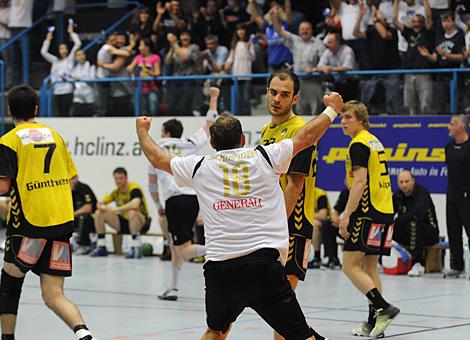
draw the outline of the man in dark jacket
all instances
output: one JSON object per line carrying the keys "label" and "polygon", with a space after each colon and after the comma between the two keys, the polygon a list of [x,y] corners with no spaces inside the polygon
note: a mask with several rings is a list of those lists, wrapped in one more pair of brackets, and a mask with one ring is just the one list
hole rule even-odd
{"label": "man in dark jacket", "polygon": [[393,201],[395,214],[395,225],[393,239],[408,249],[412,256],[412,268],[408,273],[409,276],[420,276],[424,274],[424,247],[438,243],[439,232],[435,209],[434,205],[428,190],[416,183],[414,177],[410,171],[402,171],[398,177],[398,183],[399,189],[393,195]]}

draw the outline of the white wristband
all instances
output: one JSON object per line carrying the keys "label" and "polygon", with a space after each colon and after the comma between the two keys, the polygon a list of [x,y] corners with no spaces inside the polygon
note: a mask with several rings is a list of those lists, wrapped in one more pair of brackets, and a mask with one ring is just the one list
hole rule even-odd
{"label": "white wristband", "polygon": [[338,114],[337,113],[332,107],[328,106],[323,112],[325,114],[330,118],[331,122],[333,122],[335,118],[336,118]]}
{"label": "white wristband", "polygon": [[206,120],[209,121],[215,121],[218,117],[218,112],[215,110],[210,110],[210,108],[207,112],[206,116]]}

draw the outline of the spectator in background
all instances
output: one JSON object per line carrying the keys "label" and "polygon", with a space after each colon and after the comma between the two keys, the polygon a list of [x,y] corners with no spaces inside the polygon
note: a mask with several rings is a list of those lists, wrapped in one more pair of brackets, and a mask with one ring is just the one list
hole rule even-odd
{"label": "spectator in background", "polygon": [[341,22],[343,43],[349,46],[353,49],[358,66],[360,70],[369,69],[369,54],[367,48],[367,40],[363,37],[354,36],[354,29],[359,16],[361,17],[360,26],[360,30],[365,33],[370,15],[369,9],[364,1],[354,0],[350,0],[346,2],[339,0],[330,0],[331,7],[336,10]]}
{"label": "spectator in background", "polygon": [[[399,0],[392,0],[394,6],[399,6],[397,18],[404,26],[408,27],[412,27],[413,17],[418,14],[424,17],[425,15],[425,8],[421,3],[417,3],[416,0],[407,0],[403,1]],[[405,56],[408,48],[408,43],[400,30],[398,30],[398,40],[399,38],[398,46],[399,52],[403,68]],[[392,21],[394,26],[398,29],[393,18],[393,7],[392,8]],[[432,26],[427,26],[428,23],[425,24],[429,30]]]}
{"label": "spectator in background", "polygon": [[[180,33],[180,42],[179,44],[176,35],[169,33],[167,39],[170,44],[170,49],[167,54],[165,60],[166,63],[173,66],[173,75],[178,76],[185,76],[198,74],[200,51],[197,45],[191,43],[191,35],[187,30]],[[198,97],[196,92],[201,90],[196,81],[192,80],[184,80],[182,81],[171,81],[167,82],[167,93],[169,96],[168,104],[170,109],[174,115],[181,115],[186,116],[196,114],[197,109],[193,100],[195,96]]]}
{"label": "spectator in background", "polygon": [[[11,33],[9,27],[8,28],[9,23],[10,7],[9,0],[0,0],[0,46],[2,46],[7,40],[11,38]],[[10,88],[13,83],[13,71],[14,55],[12,54],[13,50],[12,47],[8,47],[0,54],[5,64],[5,85],[6,89]]]}
{"label": "spectator in background", "polygon": [[200,9],[193,12],[193,19],[191,31],[194,36],[199,38],[194,42],[199,45],[200,49],[204,49],[204,38],[210,35],[215,35],[221,45],[226,45],[226,33],[223,21],[223,12],[218,10],[217,4],[217,0],[208,0],[205,7],[203,5]]}
{"label": "spectator in background", "polygon": [[315,187],[314,195],[315,199],[314,204],[314,213],[313,232],[312,243],[314,250],[314,257],[312,261],[308,263],[308,268],[318,269],[322,266],[321,255],[322,229],[325,224],[329,222],[330,216],[330,207],[328,199],[326,192],[322,189]]}
{"label": "spectator in background", "polygon": [[90,233],[95,231],[93,214],[96,210],[97,200],[95,194],[88,185],[79,181],[77,176],[70,179],[70,180],[74,210],[74,215],[75,231],[78,235],[78,248],[73,252],[77,255],[83,255],[88,254],[91,250],[91,246]]}
{"label": "spectator in background", "polygon": [[[33,5],[33,0],[15,0],[10,3],[10,8],[8,26],[11,32],[11,36],[13,37],[25,29],[32,25]],[[12,69],[13,79],[12,86],[22,83],[22,75],[23,55],[27,52],[22,48],[25,47],[29,44],[28,35],[24,35],[11,46],[11,52],[13,56],[11,67]]]}
{"label": "spectator in background", "polygon": [[221,11],[223,19],[222,22],[225,28],[226,32],[225,38],[224,40],[227,47],[232,41],[234,37],[237,25],[250,21],[250,16],[240,5],[240,0],[227,0],[227,6]]}
{"label": "spectator in background", "polygon": [[167,35],[171,33],[177,36],[183,31],[186,30],[188,20],[181,9],[181,5],[179,0],[172,0],[164,4],[159,1],[156,6],[157,15],[153,23],[153,30],[157,33],[160,55],[165,55],[170,47],[171,47],[167,39]]}
{"label": "spectator in background", "polygon": [[[419,14],[414,15],[412,21],[411,28],[407,26],[398,18],[399,8],[399,2],[395,1],[393,9],[393,21],[395,26],[402,34],[408,44],[404,60],[404,69],[426,69],[432,67],[432,59],[431,55],[434,51],[435,41],[430,7],[427,0],[424,0],[425,10],[425,17]],[[432,108],[433,104],[434,86],[431,74],[405,74],[404,87],[404,109],[405,113],[414,115],[421,114],[429,114],[434,112]]]}
{"label": "spectator in background", "polygon": [[398,185],[399,189],[393,194],[393,199],[395,215],[393,239],[410,251],[412,258],[412,268],[407,274],[414,277],[423,276],[425,269],[425,252],[424,247],[430,246],[436,244],[439,240],[439,231],[435,208],[430,194],[427,189],[418,184],[410,171],[402,171],[398,176]]}
{"label": "spectator in background", "polygon": [[352,70],[357,68],[354,52],[352,48],[342,43],[342,39],[340,33],[329,33],[326,38],[326,42],[325,43],[327,48],[323,53],[318,63],[316,71],[324,73],[324,78],[326,81],[327,87],[332,86],[336,89],[341,89],[342,96],[346,100],[350,100],[357,99],[358,95],[358,82],[357,78],[340,75],[333,77],[330,72],[338,72]]}
{"label": "spectator in background", "polygon": [[[325,49],[323,42],[320,39],[313,37],[313,29],[311,23],[305,20],[299,24],[299,28],[298,35],[293,34],[283,29],[279,20],[279,16],[274,11],[272,17],[273,25],[276,31],[284,40],[285,45],[289,48],[293,55],[293,64],[294,72],[311,72],[317,67],[319,60]],[[315,77],[305,77],[301,79],[301,89],[299,97],[298,109],[298,113],[302,115],[308,115],[315,114],[320,111],[320,107],[322,103],[323,92],[320,79]]]}
{"label": "spectator in background", "polygon": [[137,17],[133,19],[129,28],[130,34],[130,40],[135,40],[137,45],[141,41],[139,40],[146,38],[151,40],[155,45],[157,42],[157,34],[153,31],[152,27],[153,25],[150,16],[150,11],[148,7],[142,7],[138,12]]}
{"label": "spectator in background", "polygon": [[[431,54],[424,46],[420,52],[422,55],[429,59],[434,63],[436,63],[438,68],[459,68],[465,56],[465,37],[463,32],[456,26],[454,13],[450,12],[442,13],[440,20],[442,28],[437,36],[435,51]],[[438,113],[446,113],[450,112],[449,104],[450,100],[449,87],[452,76],[451,74],[437,74],[436,77],[435,95]]]}
{"label": "spectator in background", "polygon": [[[450,5],[451,1],[449,0],[428,0],[432,13],[432,18],[435,23],[439,22],[441,19],[441,15],[450,11],[451,10]],[[437,39],[439,35],[443,34],[443,30],[442,26],[436,25],[435,29],[436,31],[436,39]]]}
{"label": "spectator in background", "polygon": [[[369,53],[369,66],[373,70],[399,69],[401,64],[398,52],[398,43],[397,30],[393,28],[388,24],[384,14],[374,6],[371,7],[371,17],[374,25],[368,26],[366,31],[361,31],[361,24],[363,17],[366,13],[365,7],[361,7],[360,14],[357,19],[354,29],[354,35],[361,39],[366,39]],[[402,113],[402,107],[400,89],[400,82],[398,76],[394,75],[374,75],[371,79],[367,79],[363,81],[361,89],[361,96],[362,100],[372,112],[383,112],[399,114]]]}
{"label": "spectator in background", "polygon": [[[45,60],[52,64],[51,69],[51,81],[53,82],[67,81],[72,80],[71,74],[73,69],[75,52],[80,48],[81,42],[78,35],[73,30],[73,25],[69,25],[67,30],[73,42],[73,46],[69,54],[69,50],[67,44],[60,44],[58,48],[58,57],[49,53],[50,44],[53,38],[53,32],[48,32],[41,49],[41,54]],[[54,85],[54,115],[60,117],[66,117],[70,115],[73,98],[73,83],[59,83]]]}
{"label": "spectator in background", "polygon": [[96,73],[95,66],[90,64],[86,59],[86,54],[82,49],[76,50],[75,56],[76,64],[71,73],[71,78],[77,82],[74,83],[73,102],[71,116],[80,117],[91,117],[94,113],[95,91],[92,83],[86,82],[82,82],[82,80],[94,80]]}
{"label": "spectator in background", "polygon": [[202,64],[203,72],[205,74],[217,74],[223,72],[224,66],[229,53],[228,48],[219,44],[218,35],[210,34],[205,37],[205,41],[206,49],[201,52],[200,56]]}
{"label": "spectator in background", "polygon": [[[225,71],[235,75],[248,74],[252,74],[252,64],[255,59],[255,50],[253,44],[249,39],[246,28],[242,23],[237,27],[231,47],[229,56],[225,64]],[[238,114],[243,115],[251,115],[250,90],[251,78],[238,78]],[[236,98],[232,98],[232,100],[236,100]]]}
{"label": "spectator in background", "polygon": [[[110,63],[97,62],[100,67],[108,71],[108,77],[113,78],[127,78],[130,76],[126,68],[134,48],[134,41],[130,41],[130,45],[126,45],[127,41],[127,37],[125,33],[121,32],[117,32],[114,37],[113,44],[109,50],[113,55],[113,61]],[[111,116],[128,116],[132,115],[131,99],[134,89],[130,81],[115,81],[110,83],[109,98],[109,109],[107,114]]]}
{"label": "spectator in background", "polygon": [[[144,38],[140,40],[139,49],[140,54],[136,56],[131,64],[127,67],[127,71],[131,74],[137,73],[136,76],[141,77],[158,77],[161,73],[161,60],[159,55],[152,52],[152,41],[148,38]],[[155,80],[147,80],[142,82],[141,97],[141,114],[155,116],[158,114],[159,104],[159,97],[157,81]]]}
{"label": "spectator in background", "polygon": [[263,30],[265,33],[267,41],[268,67],[268,72],[273,72],[273,71],[285,68],[290,68],[292,64],[292,54],[287,46],[284,45],[284,40],[276,31],[273,25],[272,18],[273,15],[277,15],[283,29],[287,31],[289,28],[292,21],[292,13],[290,0],[285,0],[284,7],[283,9],[277,1],[272,1],[270,11],[263,17],[260,16],[253,0],[249,0],[250,8],[252,12],[252,20],[258,24],[259,28]]}

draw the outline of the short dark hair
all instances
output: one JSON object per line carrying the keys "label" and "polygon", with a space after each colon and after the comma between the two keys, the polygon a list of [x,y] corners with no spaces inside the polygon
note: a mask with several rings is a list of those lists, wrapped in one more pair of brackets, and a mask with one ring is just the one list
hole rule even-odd
{"label": "short dark hair", "polygon": [[300,82],[298,77],[295,73],[290,70],[286,69],[282,69],[276,71],[271,74],[269,78],[267,84],[268,89],[273,78],[277,77],[281,80],[285,80],[289,79],[293,81],[294,85],[294,96],[298,94],[300,87]]}
{"label": "short dark hair", "polygon": [[113,175],[120,174],[122,174],[126,176],[127,178],[127,172],[125,168],[121,167],[117,167],[113,172]]}
{"label": "short dark hair", "polygon": [[18,85],[11,89],[8,95],[8,105],[10,109],[10,113],[13,118],[19,120],[26,120],[31,119],[35,117],[36,109],[38,104],[38,100],[37,95],[33,88],[27,85]]}
{"label": "short dark hair", "polygon": [[447,12],[442,13],[440,17],[441,17],[441,20],[445,20],[450,18],[451,19],[454,21],[455,21],[455,16],[454,12],[450,11],[445,11]]}
{"label": "short dark hair", "polygon": [[240,121],[236,118],[230,115],[222,114],[215,122],[210,128],[210,134],[211,140],[213,145],[217,151],[224,150],[228,150],[236,148],[241,147],[241,141],[243,130]]}
{"label": "short dark hair", "polygon": [[175,119],[171,119],[167,121],[162,124],[164,132],[170,133],[171,138],[181,138],[181,137],[183,133],[183,126],[181,122],[179,120]]}

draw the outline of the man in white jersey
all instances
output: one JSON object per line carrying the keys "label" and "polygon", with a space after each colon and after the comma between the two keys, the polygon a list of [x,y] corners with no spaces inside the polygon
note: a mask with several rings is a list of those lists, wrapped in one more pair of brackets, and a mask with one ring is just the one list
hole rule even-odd
{"label": "man in white jersey", "polygon": [[[173,175],[178,185],[185,187],[191,186],[197,194],[204,223],[207,250],[204,271],[206,290],[206,311],[208,328],[201,339],[225,339],[232,324],[245,307],[251,307],[274,329],[287,339],[325,339],[307,325],[305,318],[285,273],[283,265],[287,260],[288,240],[288,224],[283,193],[279,183],[280,174],[287,172],[293,156],[318,141],[342,108],[343,102],[339,94],[333,93],[324,97],[325,111],[307,124],[291,139],[285,139],[279,143],[253,148],[242,148],[245,140],[240,122],[236,118],[223,115],[210,127],[210,143],[218,152],[208,156],[171,157],[152,140],[148,133],[151,123],[151,117],[139,117],[136,122],[137,132],[142,149],[152,165]],[[292,82],[286,81],[286,89],[277,96],[292,95],[294,90]]]}
{"label": "man in white jersey", "polygon": [[[172,268],[172,280],[171,287],[157,297],[162,300],[176,301],[178,297],[178,279],[184,261],[205,255],[205,246],[192,243],[194,226],[199,213],[199,205],[195,191],[191,188],[180,188],[176,183],[174,177],[166,172],[155,168],[150,163],[149,168],[149,179],[155,184],[149,187],[153,198],[158,196],[158,187],[162,187],[162,197],[165,203],[164,210],[166,217],[171,240],[170,244]],[[189,137],[182,137],[183,125],[179,120],[173,119],[166,121],[162,126],[162,138],[156,142],[170,157],[179,156],[195,155],[208,141],[209,128],[213,123],[217,115],[217,102],[220,91],[217,87],[210,87],[210,93],[211,97],[209,109],[206,116],[206,122],[198,131]],[[156,206],[161,212],[161,207]]]}

